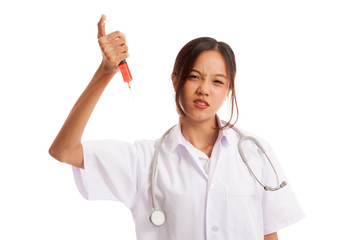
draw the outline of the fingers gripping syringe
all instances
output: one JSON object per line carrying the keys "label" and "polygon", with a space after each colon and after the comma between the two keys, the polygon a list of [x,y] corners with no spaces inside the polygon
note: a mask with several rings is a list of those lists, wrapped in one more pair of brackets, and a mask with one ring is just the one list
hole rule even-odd
{"label": "fingers gripping syringe", "polygon": [[[128,65],[125,59],[119,63],[118,68],[119,68],[123,78],[124,82],[126,82],[127,83],[130,90],[131,90],[130,83],[131,80],[132,82],[132,76],[129,69]],[[111,19],[107,19],[106,22],[108,29],[110,33],[112,32]]]}

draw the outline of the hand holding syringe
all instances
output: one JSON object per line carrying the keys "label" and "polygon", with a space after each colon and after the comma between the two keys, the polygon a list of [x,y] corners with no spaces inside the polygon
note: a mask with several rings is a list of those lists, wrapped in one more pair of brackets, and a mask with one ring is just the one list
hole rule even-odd
{"label": "hand holding syringe", "polygon": [[[103,55],[103,61],[106,61],[114,67],[116,66],[121,72],[123,77],[124,83],[125,81],[128,85],[131,90],[129,82],[132,80],[132,77],[126,61],[125,59],[129,56],[125,38],[124,34],[118,31],[112,32],[110,20],[106,20],[106,16],[102,15],[101,19],[98,25],[98,36],[99,44],[101,48]],[[105,22],[107,26],[110,33],[106,36],[105,29]]]}
{"label": "hand holding syringe", "polygon": [[61,162],[65,162],[79,168],[84,168],[84,162],[82,142],[82,136],[86,126],[92,113],[104,90],[113,77],[119,70],[119,63],[126,59],[129,56],[127,47],[125,37],[121,32],[117,31],[111,33],[107,35],[105,33],[105,22],[106,18],[103,14],[98,24],[98,40],[102,53],[102,62],[89,83],[74,105],[58,134],[51,146],[49,150],[50,155]]}

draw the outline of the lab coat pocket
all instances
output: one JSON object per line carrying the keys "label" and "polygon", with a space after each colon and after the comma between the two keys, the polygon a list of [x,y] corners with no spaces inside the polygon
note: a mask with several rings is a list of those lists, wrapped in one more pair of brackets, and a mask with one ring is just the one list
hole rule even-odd
{"label": "lab coat pocket", "polygon": [[228,221],[230,229],[235,232],[241,232],[252,231],[254,222],[258,222],[255,220],[260,218],[258,209],[261,205],[259,198],[258,190],[255,184],[237,184],[235,185],[229,185],[226,187],[227,201],[227,207]]}

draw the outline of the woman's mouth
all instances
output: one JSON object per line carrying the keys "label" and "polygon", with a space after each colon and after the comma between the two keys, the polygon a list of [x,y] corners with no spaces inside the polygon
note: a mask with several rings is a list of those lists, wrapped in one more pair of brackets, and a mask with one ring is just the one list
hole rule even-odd
{"label": "woman's mouth", "polygon": [[209,106],[208,102],[203,99],[196,99],[195,101],[194,99],[194,104],[197,108],[201,109],[205,109],[209,107]]}

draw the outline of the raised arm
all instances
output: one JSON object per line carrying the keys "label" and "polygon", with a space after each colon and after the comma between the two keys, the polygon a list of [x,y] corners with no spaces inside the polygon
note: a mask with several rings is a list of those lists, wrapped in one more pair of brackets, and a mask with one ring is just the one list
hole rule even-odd
{"label": "raised arm", "polygon": [[118,71],[118,64],[123,60],[129,56],[125,38],[123,34],[118,31],[105,35],[105,22],[106,18],[103,14],[98,24],[98,40],[102,53],[102,62],[90,82],[73,107],[58,134],[49,149],[49,154],[58,161],[70,164],[74,166],[84,168],[82,147],[81,142],[82,135],[88,121],[98,101],[109,82]]}

